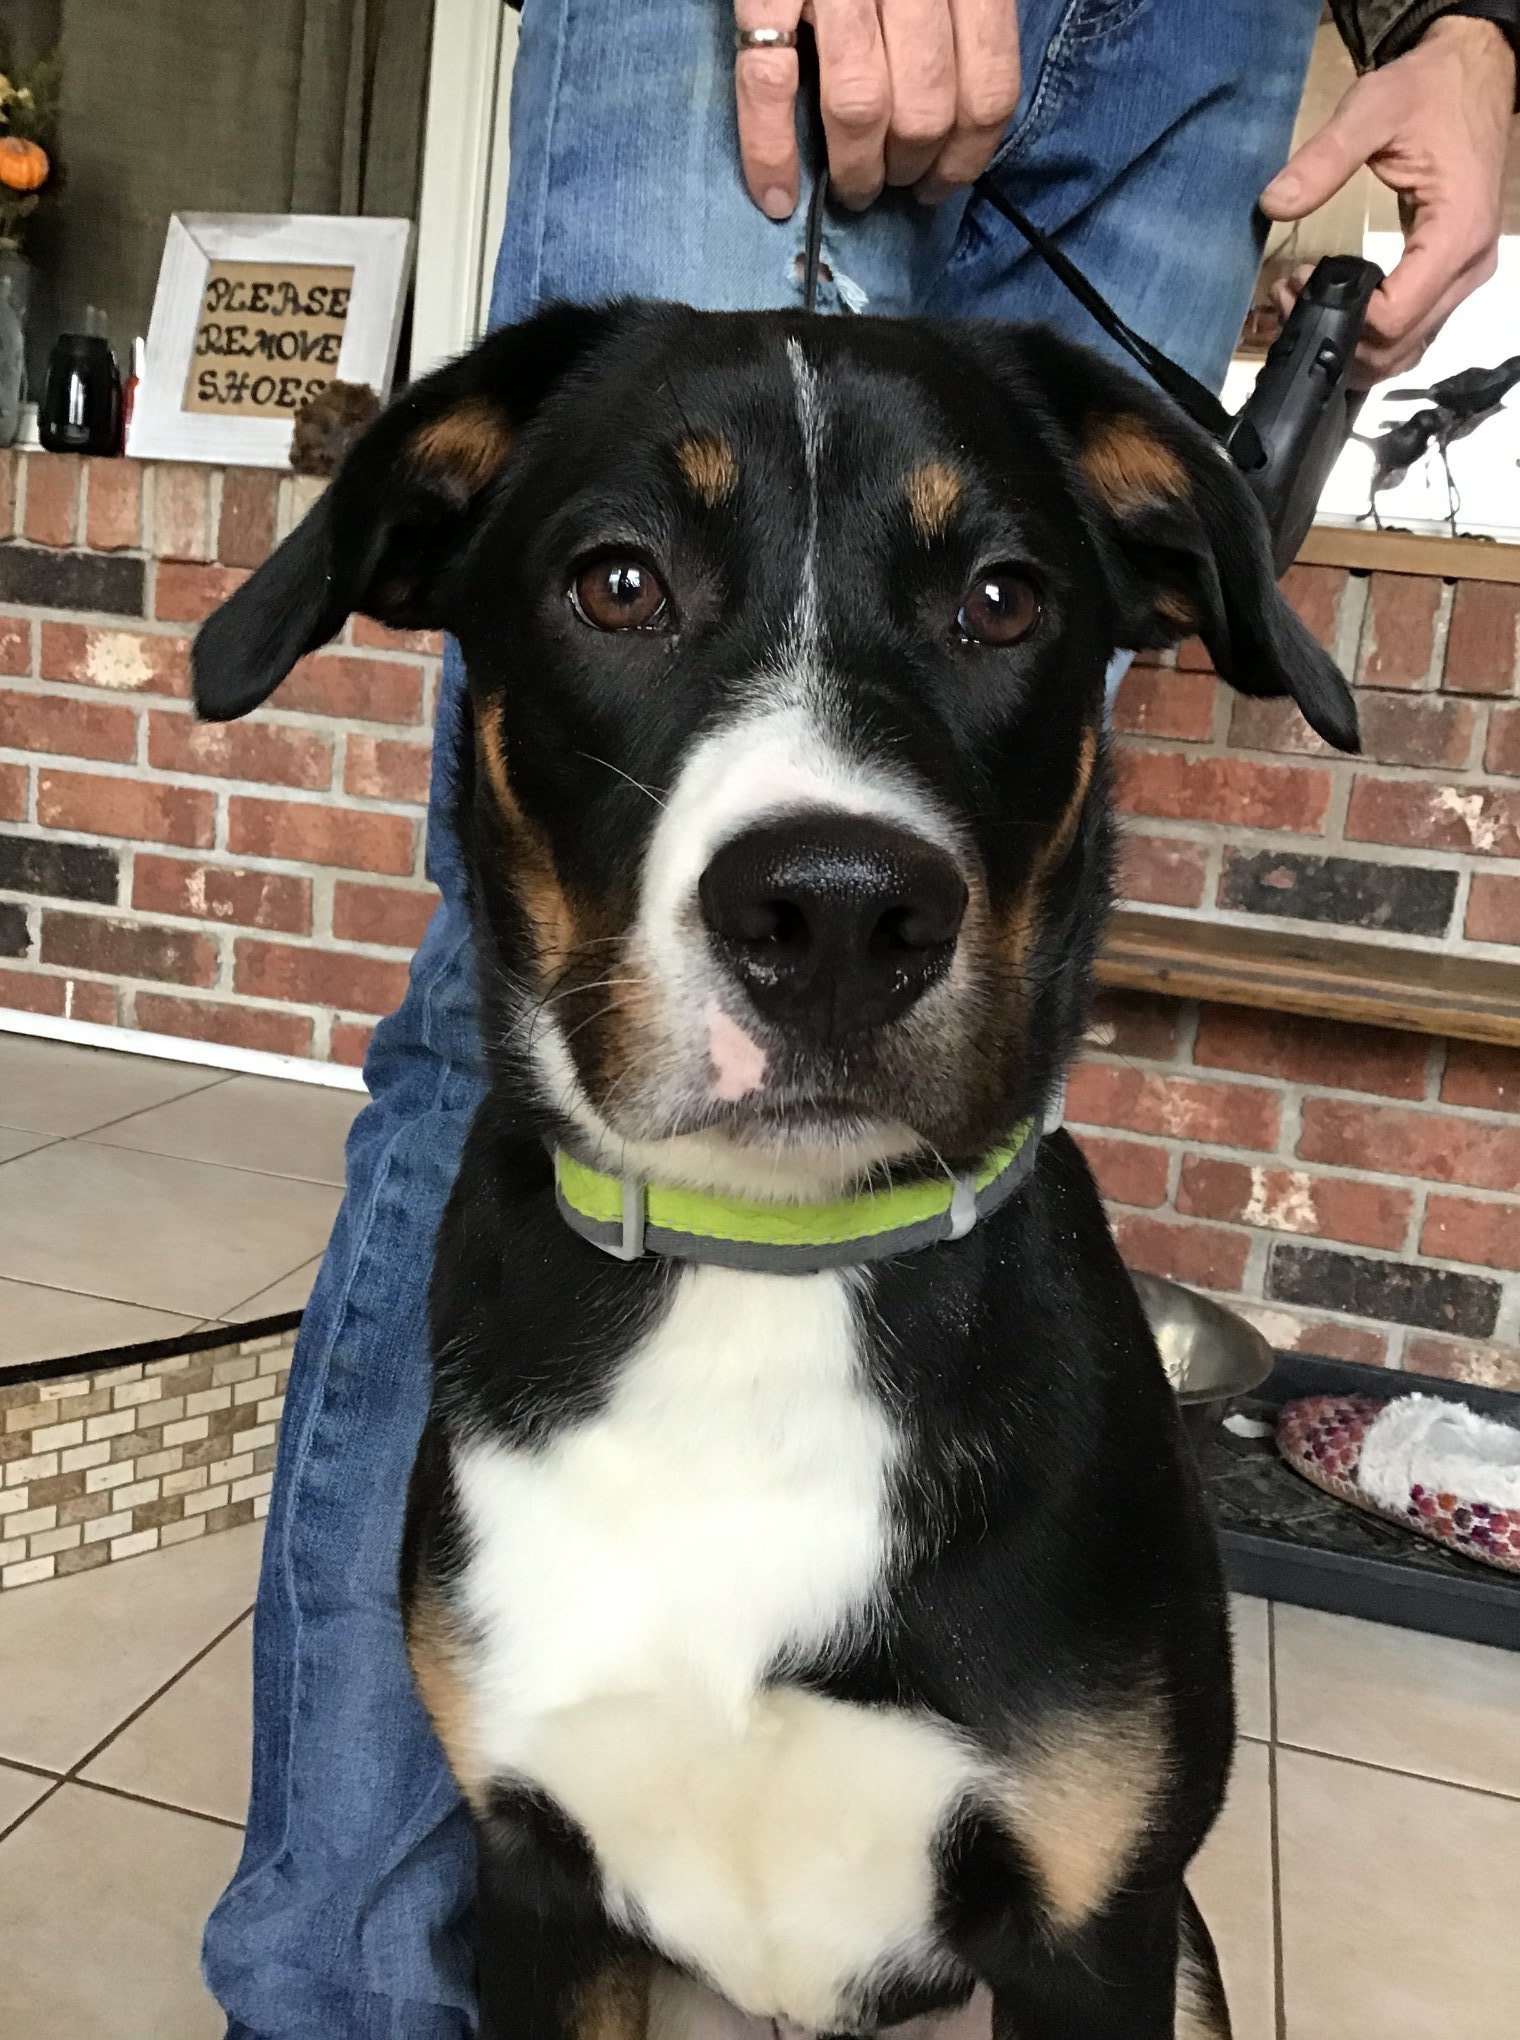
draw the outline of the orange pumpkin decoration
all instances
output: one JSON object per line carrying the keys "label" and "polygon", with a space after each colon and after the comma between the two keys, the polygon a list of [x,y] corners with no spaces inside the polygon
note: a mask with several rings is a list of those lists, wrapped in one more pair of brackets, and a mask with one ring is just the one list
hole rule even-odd
{"label": "orange pumpkin decoration", "polygon": [[47,152],[36,142],[18,137],[0,137],[0,184],[11,190],[24,193],[36,191],[46,182],[51,167]]}

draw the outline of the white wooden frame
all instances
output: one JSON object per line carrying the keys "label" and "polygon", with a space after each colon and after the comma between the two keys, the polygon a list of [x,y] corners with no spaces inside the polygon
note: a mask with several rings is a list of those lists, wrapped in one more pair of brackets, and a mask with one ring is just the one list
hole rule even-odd
{"label": "white wooden frame", "polygon": [[518,16],[500,0],[436,0],[419,214],[417,277],[411,338],[411,374],[416,378],[471,345],[485,331],[494,265],[506,209],[511,81],[518,41]]}
{"label": "white wooden frame", "polygon": [[228,465],[286,467],[294,421],[281,418],[226,418],[182,409],[207,274],[214,260],[353,266],[352,292],[336,373],[340,380],[371,385],[385,398],[393,371],[414,242],[410,221],[346,216],[176,214],[170,220],[148,334],[146,363],[128,432],[127,453],[135,458],[204,461]]}

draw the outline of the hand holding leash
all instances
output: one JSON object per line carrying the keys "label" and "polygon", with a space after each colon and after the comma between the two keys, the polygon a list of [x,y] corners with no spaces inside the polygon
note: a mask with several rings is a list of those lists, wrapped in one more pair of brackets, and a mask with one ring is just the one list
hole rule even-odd
{"label": "hand holding leash", "polygon": [[842,203],[859,210],[872,203],[884,186],[913,187],[930,204],[974,180],[987,165],[1018,102],[1020,79],[1017,15],[1013,0],[736,0],[736,84],[741,154],[749,193],[770,218],[787,218],[797,205],[800,177],[796,137],[796,105],[800,80],[796,32],[804,22],[812,28],[817,47],[820,103],[832,190]]}

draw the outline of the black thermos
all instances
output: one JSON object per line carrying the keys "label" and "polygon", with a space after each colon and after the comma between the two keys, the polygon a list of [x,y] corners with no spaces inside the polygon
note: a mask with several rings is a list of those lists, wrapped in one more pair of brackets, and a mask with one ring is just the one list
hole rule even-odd
{"label": "black thermos", "polygon": [[38,429],[42,447],[51,452],[111,455],[120,451],[122,387],[114,355],[108,339],[96,334],[62,334],[52,349],[38,415]]}

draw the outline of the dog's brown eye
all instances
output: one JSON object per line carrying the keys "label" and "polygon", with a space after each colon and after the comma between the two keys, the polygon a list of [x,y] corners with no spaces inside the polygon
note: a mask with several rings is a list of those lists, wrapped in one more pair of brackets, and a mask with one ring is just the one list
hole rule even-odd
{"label": "dog's brown eye", "polygon": [[979,579],[968,589],[956,619],[956,627],[963,638],[985,645],[1011,646],[1026,638],[1040,620],[1041,604],[1038,590],[1026,576],[1012,566],[998,566]]}
{"label": "dog's brown eye", "polygon": [[631,558],[606,558],[586,564],[578,571],[568,590],[572,605],[583,622],[602,632],[663,629],[667,626],[669,605],[666,590],[656,574],[646,564]]}

